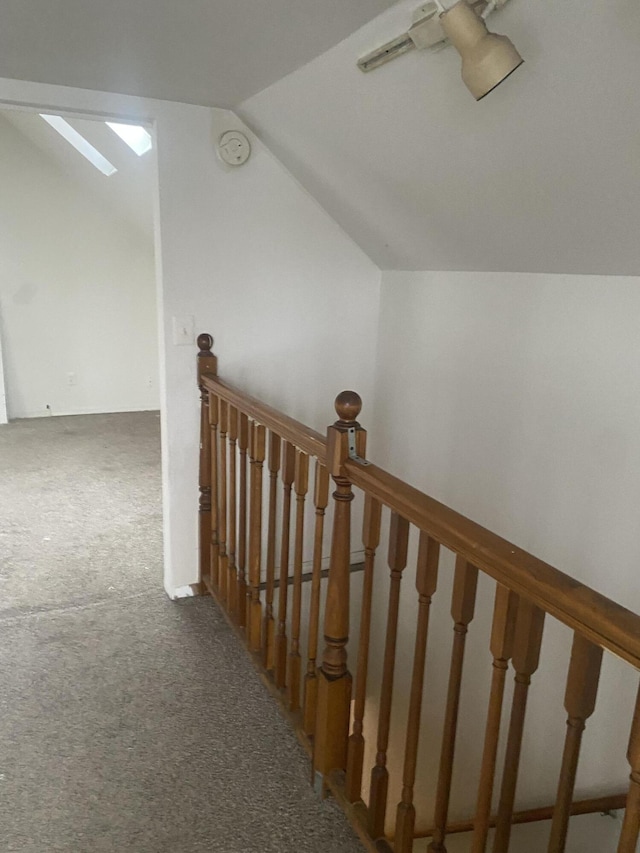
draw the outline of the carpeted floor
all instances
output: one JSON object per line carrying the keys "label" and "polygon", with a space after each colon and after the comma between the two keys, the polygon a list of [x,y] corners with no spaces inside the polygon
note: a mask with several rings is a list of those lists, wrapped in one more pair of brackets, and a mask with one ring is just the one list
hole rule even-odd
{"label": "carpeted floor", "polygon": [[336,805],[320,801],[309,786],[307,758],[209,598],[172,603],[162,593],[158,417],[153,413],[27,420],[0,427],[0,853],[109,852],[156,853],[358,853],[362,848]]}
{"label": "carpeted floor", "polygon": [[153,412],[21,420],[0,428],[0,613],[29,611],[99,601],[162,586],[161,500],[159,415]]}

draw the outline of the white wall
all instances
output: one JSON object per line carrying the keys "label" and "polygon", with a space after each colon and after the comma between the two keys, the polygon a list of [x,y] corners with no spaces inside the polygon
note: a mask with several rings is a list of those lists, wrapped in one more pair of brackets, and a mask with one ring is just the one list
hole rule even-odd
{"label": "white wall", "polygon": [[[73,181],[4,118],[0,117],[0,308],[8,413],[11,418],[152,409],[159,408],[157,336],[153,243],[112,214],[95,196]],[[69,385],[68,374],[75,375],[75,384]]]}
{"label": "white wall", "polygon": [[[374,413],[369,422],[371,459],[409,482],[636,612],[640,609],[638,511],[640,504],[640,398],[637,393],[640,358],[637,318],[640,314],[640,278],[437,272],[397,273],[383,274]],[[532,686],[517,807],[550,804],[555,796],[565,725],[563,694],[571,641],[570,632],[548,619],[540,669]],[[606,655],[598,707],[588,726],[578,778],[578,795],[623,792],[627,784],[626,746],[637,686],[637,673]],[[477,616],[470,630],[461,719],[460,764],[454,779],[453,813],[462,818],[473,811],[491,671],[488,647],[493,584],[482,583]],[[428,664],[419,790],[422,826],[430,822],[453,624],[449,615],[452,560],[445,557],[433,610],[433,642]],[[394,755],[400,757],[415,627],[414,564],[410,563],[405,576],[394,720]],[[381,564],[375,624],[386,624],[387,583]],[[399,767],[393,763],[392,805],[399,800]],[[374,659],[380,659],[382,630],[374,637]]]}
{"label": "white wall", "polygon": [[[636,526],[640,504],[640,398],[636,391],[640,370],[640,341],[636,321],[640,308],[640,278],[428,272],[383,274],[374,440],[378,451],[400,475],[485,525],[606,594],[640,611],[640,589],[635,583],[640,547]],[[615,566],[615,571],[603,572],[603,565]]]}
{"label": "white wall", "polygon": [[187,119],[163,134],[159,121],[160,202],[166,358],[170,501],[172,517],[172,565],[181,585],[195,579],[195,505],[197,416],[194,383],[194,349],[171,347],[169,326],[172,314],[195,315],[198,329],[213,333],[221,376],[323,432],[335,418],[333,400],[340,389],[354,387],[367,401],[372,401],[380,272],[252,135],[253,158],[239,170],[223,166],[214,155],[212,142],[226,129],[243,125],[232,113],[184,107]]}
{"label": "white wall", "polygon": [[195,315],[198,329],[214,333],[221,373],[321,430],[335,418],[331,402],[343,387],[356,387],[369,402],[373,396],[373,371],[379,290],[379,271],[253,137],[253,157],[241,170],[224,167],[215,156],[213,142],[224,129],[242,126],[238,119],[227,111],[0,79],[0,100],[58,109],[146,119],[155,122],[158,154],[159,298],[160,319],[165,525],[165,584],[169,593],[197,579],[197,482],[198,412],[195,382],[195,348],[171,346],[171,316]]}

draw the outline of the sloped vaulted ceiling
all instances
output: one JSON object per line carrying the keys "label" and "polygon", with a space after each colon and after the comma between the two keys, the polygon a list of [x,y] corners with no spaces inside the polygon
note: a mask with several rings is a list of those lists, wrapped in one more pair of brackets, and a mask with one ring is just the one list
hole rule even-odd
{"label": "sloped vaulted ceiling", "polygon": [[7,123],[22,135],[26,145],[34,145],[45,159],[99,206],[107,209],[139,238],[145,241],[150,248],[153,244],[153,202],[155,190],[155,160],[153,150],[140,158],[132,151],[101,121],[69,118],[73,128],[102,153],[118,169],[116,173],[107,178],[83,157],[36,113],[28,111],[6,110],[0,112],[0,134],[5,132]]}
{"label": "sloped vaulted ceiling", "polygon": [[182,0],[2,0],[0,7],[0,76],[221,107],[234,105],[314,58],[393,4],[393,0]]}
{"label": "sloped vaulted ceiling", "polygon": [[290,169],[382,269],[468,270],[640,275],[640,3],[635,0],[515,0],[490,19],[490,28],[509,35],[525,58],[525,65],[483,101],[476,103],[460,81],[460,60],[452,47],[435,54],[412,52],[367,75],[356,69],[356,59],[406,29],[418,1],[400,3],[319,58],[240,105],[240,113]]}
{"label": "sloped vaulted ceiling", "polygon": [[0,75],[234,108],[363,249],[382,269],[470,270],[610,274],[640,274],[640,2],[636,0],[513,0],[490,20],[490,27],[512,37],[526,64],[485,100],[476,103],[461,83],[459,58],[452,47],[435,54],[412,52],[365,76],[356,67],[357,58],[406,29],[420,0],[322,0],[191,0],[183,5],[171,0],[4,0],[0,5]]}

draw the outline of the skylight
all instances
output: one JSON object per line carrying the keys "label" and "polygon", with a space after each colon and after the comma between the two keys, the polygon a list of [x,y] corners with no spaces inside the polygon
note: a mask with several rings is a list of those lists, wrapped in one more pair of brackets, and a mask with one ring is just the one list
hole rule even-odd
{"label": "skylight", "polygon": [[62,117],[53,115],[40,114],[43,119],[52,127],[96,168],[106,176],[110,176],[117,172],[116,167],[111,163]]}
{"label": "skylight", "polygon": [[139,157],[152,149],[152,137],[144,127],[137,125],[105,122]]}

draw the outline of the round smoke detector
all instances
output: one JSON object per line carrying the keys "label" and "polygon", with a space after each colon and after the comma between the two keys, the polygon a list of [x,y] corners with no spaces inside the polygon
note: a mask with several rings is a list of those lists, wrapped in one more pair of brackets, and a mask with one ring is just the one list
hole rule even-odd
{"label": "round smoke detector", "polygon": [[249,159],[251,152],[251,146],[249,140],[243,132],[232,130],[224,133],[220,138],[218,142],[218,153],[223,162],[231,166],[239,166],[244,164]]}

